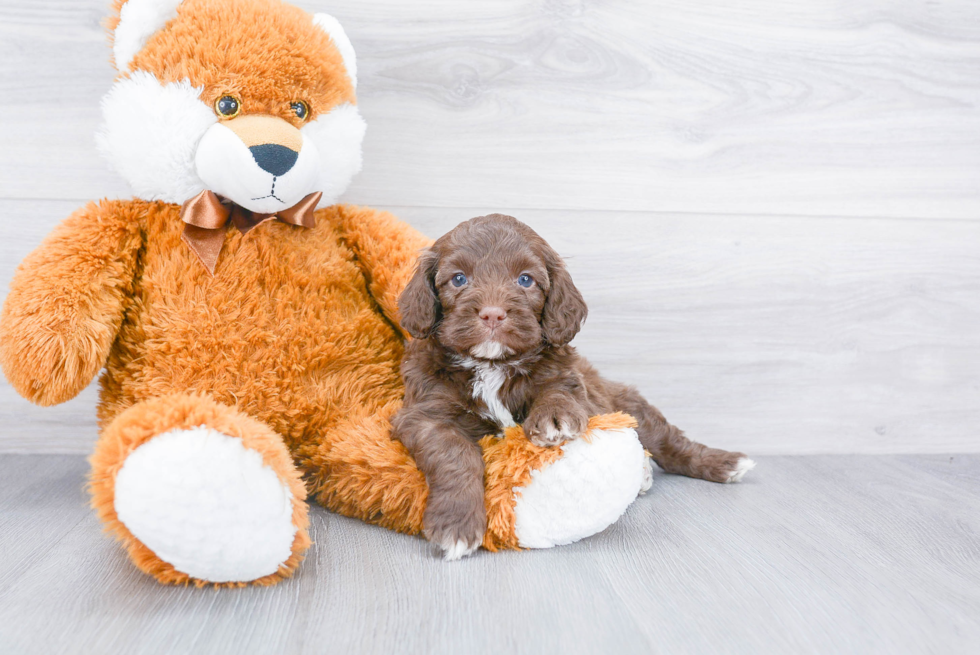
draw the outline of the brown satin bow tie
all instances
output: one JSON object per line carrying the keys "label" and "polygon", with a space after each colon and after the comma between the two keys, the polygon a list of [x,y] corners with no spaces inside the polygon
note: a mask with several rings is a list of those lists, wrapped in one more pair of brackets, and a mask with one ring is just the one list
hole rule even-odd
{"label": "brown satin bow tie", "polygon": [[308,195],[293,206],[275,213],[257,213],[240,206],[229,200],[206,190],[193,197],[182,205],[180,216],[185,225],[182,238],[194,252],[212,275],[224,241],[225,228],[229,220],[244,234],[261,223],[268,220],[277,219],[289,224],[311,228],[315,226],[315,208],[322,195],[319,191]]}

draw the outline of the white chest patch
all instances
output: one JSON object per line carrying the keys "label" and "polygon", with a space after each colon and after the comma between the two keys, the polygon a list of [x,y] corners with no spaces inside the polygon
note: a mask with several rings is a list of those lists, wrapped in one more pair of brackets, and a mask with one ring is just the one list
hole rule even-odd
{"label": "white chest patch", "polygon": [[471,354],[482,359],[499,359],[514,353],[511,349],[496,341],[487,341],[479,344],[471,350]]}
{"label": "white chest patch", "polygon": [[499,392],[507,376],[504,368],[489,362],[482,361],[467,357],[461,360],[461,364],[466,368],[473,370],[472,391],[472,397],[483,401],[487,407],[487,411],[483,414],[484,418],[494,422],[503,428],[517,426],[510,411],[504,406],[499,397]]}

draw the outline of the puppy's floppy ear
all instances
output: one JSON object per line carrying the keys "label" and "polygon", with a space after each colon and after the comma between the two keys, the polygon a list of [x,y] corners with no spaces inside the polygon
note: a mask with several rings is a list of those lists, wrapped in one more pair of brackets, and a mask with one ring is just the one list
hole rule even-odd
{"label": "puppy's floppy ear", "polygon": [[543,310],[541,324],[545,339],[554,346],[563,346],[570,342],[579,331],[587,316],[587,307],[581,294],[573,282],[562,260],[550,247],[546,247],[544,258],[551,282]]}
{"label": "puppy's floppy ear", "polygon": [[439,260],[439,254],[430,248],[423,251],[417,263],[415,273],[398,299],[401,326],[414,338],[421,339],[429,336],[442,317],[441,306],[436,292],[434,279]]}

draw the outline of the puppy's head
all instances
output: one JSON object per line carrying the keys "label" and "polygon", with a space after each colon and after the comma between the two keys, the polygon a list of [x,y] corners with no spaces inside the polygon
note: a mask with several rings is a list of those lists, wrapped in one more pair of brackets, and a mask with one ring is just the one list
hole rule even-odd
{"label": "puppy's head", "polygon": [[491,360],[518,356],[544,344],[559,346],[567,344],[579,330],[587,314],[586,304],[557,253],[529,227],[512,217],[493,214],[466,221],[441,238],[420,257],[416,272],[399,299],[402,326],[415,338],[435,337],[444,346],[462,355]]}

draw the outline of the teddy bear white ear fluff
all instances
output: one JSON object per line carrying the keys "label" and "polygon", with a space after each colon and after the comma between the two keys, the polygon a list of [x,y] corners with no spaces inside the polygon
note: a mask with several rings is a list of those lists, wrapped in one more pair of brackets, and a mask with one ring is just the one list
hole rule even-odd
{"label": "teddy bear white ear fluff", "polygon": [[218,121],[211,107],[200,100],[201,87],[194,87],[187,81],[161,84],[151,72],[136,70],[128,77],[116,81],[102,101],[103,122],[95,135],[96,147],[111,165],[128,183],[137,197],[148,201],[161,200],[165,202],[182,203],[206,188],[195,169],[195,156],[202,135]]}
{"label": "teddy bear white ear fluff", "polygon": [[315,188],[323,194],[318,204],[321,208],[335,204],[346,190],[362,166],[362,144],[366,131],[366,124],[355,105],[344,103],[305,125],[301,130],[304,136],[318,151],[320,162],[319,177]]}
{"label": "teddy bear white ear fluff", "polygon": [[354,49],[341,24],[334,17],[324,13],[316,13],[313,18],[313,22],[330,36],[341,55],[349,77],[355,90],[357,86],[357,73],[356,58]]}
{"label": "teddy bear white ear fluff", "polygon": [[121,8],[119,22],[113,34],[113,54],[117,70],[124,72],[130,70],[131,62],[153,34],[164,27],[168,22],[177,16],[177,9],[183,0],[128,0]]}

